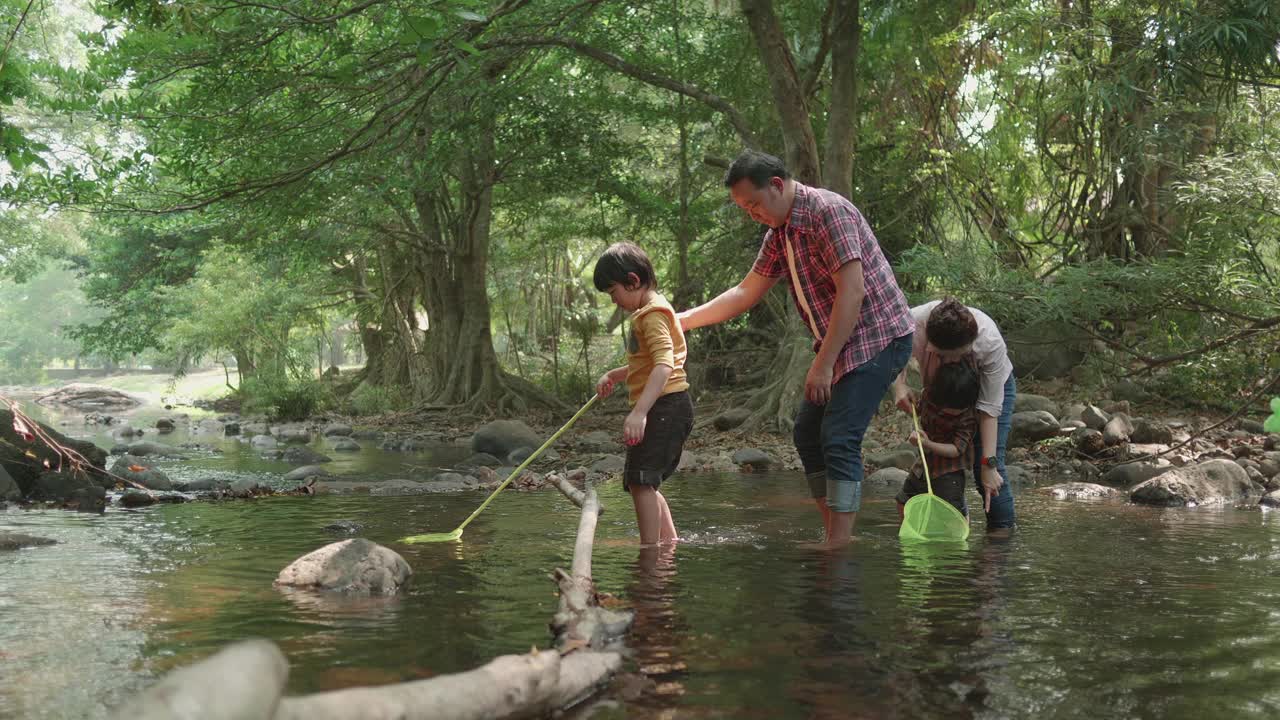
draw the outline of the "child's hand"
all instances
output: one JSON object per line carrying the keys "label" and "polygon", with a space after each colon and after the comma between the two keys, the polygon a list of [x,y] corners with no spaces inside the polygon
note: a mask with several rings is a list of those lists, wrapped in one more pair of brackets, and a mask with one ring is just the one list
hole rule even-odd
{"label": "child's hand", "polygon": [[908,439],[909,442],[914,444],[929,443],[930,440],[925,432],[922,430],[920,431],[913,431],[910,435]]}
{"label": "child's hand", "polygon": [[647,423],[647,418],[645,414],[637,412],[633,410],[627,417],[624,423],[624,440],[626,445],[631,446],[640,444],[643,440]]}
{"label": "child's hand", "polygon": [[912,406],[916,404],[915,393],[908,387],[904,385],[895,385],[894,389],[895,403],[900,410],[907,413],[911,412]]}
{"label": "child's hand", "polygon": [[606,372],[599,379],[596,386],[596,394],[602,399],[608,397],[614,389],[616,383],[611,376],[611,372]]}

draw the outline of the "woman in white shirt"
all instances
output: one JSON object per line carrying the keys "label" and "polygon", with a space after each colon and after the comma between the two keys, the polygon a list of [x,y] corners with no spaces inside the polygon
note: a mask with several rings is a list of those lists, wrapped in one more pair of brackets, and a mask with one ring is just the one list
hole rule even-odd
{"label": "woman in white shirt", "polygon": [[[1004,340],[995,322],[980,310],[967,307],[955,299],[948,298],[911,308],[916,325],[912,355],[918,364],[926,385],[939,364],[960,361],[971,354],[980,374],[981,387],[978,403],[979,435],[975,440],[976,448],[974,474],[979,492],[983,497],[988,530],[1015,526],[1014,500],[1006,478],[1005,455],[1016,394],[1016,385]],[[905,368],[894,383],[895,402],[908,414],[915,399],[907,384]]]}

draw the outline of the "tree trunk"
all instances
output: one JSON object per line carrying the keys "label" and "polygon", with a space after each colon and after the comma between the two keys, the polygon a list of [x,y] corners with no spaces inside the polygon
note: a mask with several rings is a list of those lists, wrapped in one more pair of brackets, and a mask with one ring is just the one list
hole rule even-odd
{"label": "tree trunk", "polygon": [[822,167],[824,187],[852,200],[857,107],[857,69],[861,29],[859,14],[859,0],[834,0],[835,8],[831,30],[832,39],[831,62],[831,86],[824,158]]}
{"label": "tree trunk", "polygon": [[742,9],[754,38],[770,83],[775,109],[778,114],[784,140],[786,163],[794,178],[808,185],[819,185],[821,177],[817,146],[802,85],[781,23],[773,8],[772,0],[740,0]]}

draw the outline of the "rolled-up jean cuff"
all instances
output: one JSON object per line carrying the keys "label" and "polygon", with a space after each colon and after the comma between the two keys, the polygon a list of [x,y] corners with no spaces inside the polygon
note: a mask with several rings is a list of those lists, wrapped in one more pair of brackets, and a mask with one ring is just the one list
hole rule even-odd
{"label": "rolled-up jean cuff", "polygon": [[817,499],[826,497],[828,484],[827,474],[825,470],[806,474],[806,480],[808,484],[812,498]]}
{"label": "rolled-up jean cuff", "polygon": [[836,480],[828,479],[826,493],[828,506],[831,511],[838,512],[855,512],[860,509],[861,499],[861,481]]}

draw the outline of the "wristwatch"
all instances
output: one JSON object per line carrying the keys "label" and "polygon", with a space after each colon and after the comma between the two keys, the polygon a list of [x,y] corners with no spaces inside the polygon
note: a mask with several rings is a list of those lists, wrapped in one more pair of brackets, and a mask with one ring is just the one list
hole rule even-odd
{"label": "wristwatch", "polygon": [[986,467],[995,468],[997,463],[997,456],[993,456],[983,457],[980,460],[980,466]]}

